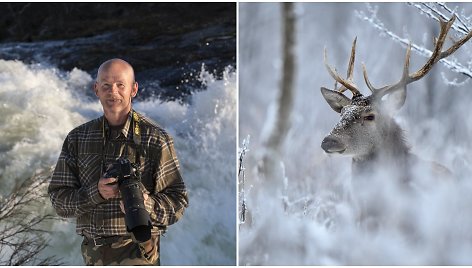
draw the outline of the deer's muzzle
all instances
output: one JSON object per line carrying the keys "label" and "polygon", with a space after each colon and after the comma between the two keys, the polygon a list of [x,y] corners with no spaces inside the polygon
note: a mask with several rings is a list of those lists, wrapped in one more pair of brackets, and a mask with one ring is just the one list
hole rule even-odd
{"label": "deer's muzzle", "polygon": [[338,139],[334,137],[330,136],[328,136],[324,138],[321,144],[321,148],[327,153],[343,153],[346,149],[345,145]]}

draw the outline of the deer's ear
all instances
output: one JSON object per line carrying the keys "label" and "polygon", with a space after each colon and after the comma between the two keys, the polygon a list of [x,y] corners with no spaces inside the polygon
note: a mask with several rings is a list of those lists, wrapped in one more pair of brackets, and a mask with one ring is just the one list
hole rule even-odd
{"label": "deer's ear", "polygon": [[350,104],[351,100],[347,97],[339,92],[327,89],[328,88],[321,87],[321,92],[323,96],[332,109],[337,112],[340,113],[343,107]]}
{"label": "deer's ear", "polygon": [[391,113],[392,113],[398,110],[404,105],[406,99],[407,89],[406,91],[406,86],[402,87],[395,91],[390,93],[382,98],[383,107],[386,107],[387,111]]}

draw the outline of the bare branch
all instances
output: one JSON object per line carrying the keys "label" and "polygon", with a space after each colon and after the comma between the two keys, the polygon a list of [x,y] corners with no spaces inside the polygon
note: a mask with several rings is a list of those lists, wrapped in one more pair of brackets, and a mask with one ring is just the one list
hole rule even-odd
{"label": "bare branch", "polygon": [[52,173],[52,167],[51,169],[41,173],[36,174],[25,180],[7,196],[0,199],[0,265],[59,265],[63,264],[56,256],[40,257],[40,253],[47,247],[48,241],[45,237],[50,231],[46,229],[46,224],[51,220],[57,217],[40,212],[46,199],[45,192],[49,178]]}

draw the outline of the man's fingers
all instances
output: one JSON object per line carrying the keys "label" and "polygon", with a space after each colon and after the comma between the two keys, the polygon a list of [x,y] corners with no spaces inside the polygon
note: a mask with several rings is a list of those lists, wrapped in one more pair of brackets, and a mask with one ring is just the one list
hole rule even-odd
{"label": "man's fingers", "polygon": [[105,200],[106,199],[115,198],[119,197],[119,192],[118,185],[116,184],[110,185],[110,184],[115,182],[118,180],[115,178],[101,178],[98,183],[98,188],[99,192]]}
{"label": "man's fingers", "polygon": [[102,178],[100,179],[100,183],[104,185],[116,182],[117,180],[118,179],[112,177],[110,178]]}

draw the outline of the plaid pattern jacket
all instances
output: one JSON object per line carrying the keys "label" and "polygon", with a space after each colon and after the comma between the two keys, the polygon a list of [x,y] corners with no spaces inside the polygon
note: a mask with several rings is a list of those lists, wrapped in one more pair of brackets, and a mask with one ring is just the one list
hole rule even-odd
{"label": "plaid pattern jacket", "polygon": [[[65,139],[57,164],[49,185],[48,190],[52,204],[59,215],[63,217],[77,217],[77,223],[76,230],[79,235],[85,232],[94,237],[101,237],[117,235],[127,235],[124,217],[119,205],[120,198],[105,200],[99,193],[97,185],[99,180],[105,171],[105,166],[119,157],[128,155],[130,161],[140,163],[141,181],[149,197],[145,203],[146,208],[150,214],[153,225],[152,234],[161,234],[167,227],[179,220],[188,204],[188,198],[185,186],[179,171],[179,163],[173,145],[173,139],[159,126],[140,114],[131,111],[127,121],[121,131],[111,129],[103,116],[88,122],[72,130]],[[134,156],[138,146],[130,137],[133,133],[132,122],[134,113],[138,116],[141,140],[144,151],[143,155]]]}

